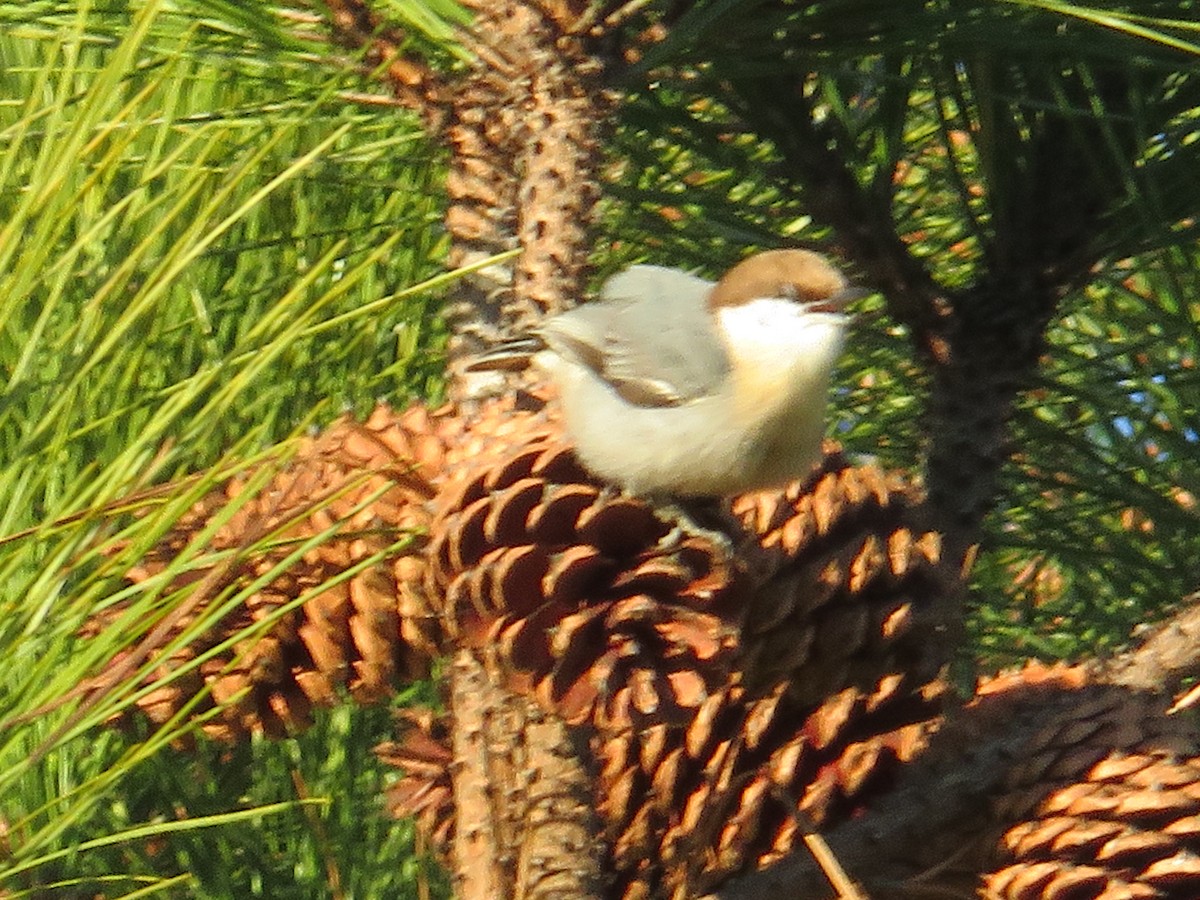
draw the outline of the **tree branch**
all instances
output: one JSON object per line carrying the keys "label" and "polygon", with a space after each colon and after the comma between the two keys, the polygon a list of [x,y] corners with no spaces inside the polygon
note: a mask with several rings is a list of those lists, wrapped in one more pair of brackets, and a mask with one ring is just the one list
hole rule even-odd
{"label": "tree branch", "polygon": [[456,812],[453,864],[458,897],[479,898],[601,897],[602,891],[600,830],[591,796],[592,775],[586,771],[564,723],[547,715],[529,699],[506,689],[469,650],[458,651],[451,670],[452,734],[454,760],[452,767]]}

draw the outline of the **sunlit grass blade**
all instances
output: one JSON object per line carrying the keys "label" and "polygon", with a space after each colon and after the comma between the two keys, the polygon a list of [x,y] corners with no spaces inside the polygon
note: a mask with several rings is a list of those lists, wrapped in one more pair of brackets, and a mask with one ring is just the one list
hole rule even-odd
{"label": "sunlit grass blade", "polygon": [[[104,724],[165,682],[153,660],[207,633],[267,580],[340,531],[334,526],[294,546],[275,529],[234,550],[212,548],[213,536],[267,483],[298,445],[287,440],[351,407],[365,412],[381,397],[407,398],[437,387],[441,328],[430,292],[441,286],[439,165],[414,124],[387,108],[350,106],[339,99],[348,81],[284,51],[277,66],[212,52],[212,25],[146,2],[133,13],[31,4],[24,24],[0,35],[6,101],[0,104],[0,371],[8,389],[0,398],[0,720],[0,778],[5,794],[0,882],[6,891],[37,894],[178,892],[180,879],[240,898],[267,869],[277,890],[289,878],[305,896],[320,892],[327,869],[265,853],[248,869],[239,861],[262,853],[264,830],[295,834],[298,848],[312,845],[311,821],[298,805],[291,776],[298,747],[319,745],[335,732],[355,747],[354,766],[305,778],[314,805],[343,824],[323,839],[321,854],[379,848],[378,865],[343,866],[349,880],[401,896],[412,888],[407,831],[363,810],[377,806],[381,773],[369,749],[386,734],[387,717],[353,709],[319,716],[315,735],[284,747],[259,742],[243,751],[245,772],[268,772],[250,788],[227,790],[221,777],[184,776],[214,758],[204,742],[182,760],[172,747],[214,712],[199,694],[162,725],[124,736]],[[241,471],[248,480],[242,495],[217,513],[159,577],[134,584],[124,577],[198,500]],[[196,607],[202,614],[141,655],[136,648],[194,599],[188,574],[266,551],[277,561],[254,580],[225,587]],[[248,641],[305,602],[318,585],[274,614],[216,642],[205,659]],[[97,612],[122,608],[117,624],[86,640],[79,630]],[[398,534],[391,546],[338,577],[348,579],[410,539]],[[328,811],[344,801],[359,807],[354,815]]]}

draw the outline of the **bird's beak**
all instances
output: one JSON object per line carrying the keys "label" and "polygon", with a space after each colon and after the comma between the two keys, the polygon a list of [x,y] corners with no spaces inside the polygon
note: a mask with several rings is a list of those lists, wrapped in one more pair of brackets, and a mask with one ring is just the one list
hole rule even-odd
{"label": "bird's beak", "polygon": [[847,287],[829,297],[806,304],[806,310],[814,312],[842,313],[854,301],[870,296],[874,292],[868,289],[857,287]]}

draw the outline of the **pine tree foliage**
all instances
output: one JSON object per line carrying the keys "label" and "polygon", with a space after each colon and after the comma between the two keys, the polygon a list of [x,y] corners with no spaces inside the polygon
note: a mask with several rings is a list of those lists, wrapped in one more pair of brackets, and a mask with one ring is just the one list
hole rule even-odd
{"label": "pine tree foliage", "polygon": [[[303,741],[224,750],[206,745],[185,763],[168,747],[195,727],[182,719],[126,736],[96,726],[133,702],[135,680],[116,684],[85,708],[78,692],[113,656],[134,647],[187,597],[156,584],[131,592],[122,576],[201,495],[249,464],[279,465],[295,448],[285,439],[351,408],[370,408],[377,397],[435,393],[442,377],[433,291],[409,291],[440,270],[441,164],[418,128],[344,66],[319,66],[271,37],[286,33],[272,17],[269,32],[194,5],[34,3],[0,6],[0,284],[1,572],[0,780],[3,784],[0,892],[60,896],[136,894],[307,897],[325,891],[415,897],[424,866],[412,853],[411,832],[362,811],[380,806],[381,770],[368,751],[387,731],[387,714],[340,710]],[[100,641],[80,642],[78,629],[89,616],[124,600],[130,613]],[[173,562],[173,574],[214,558],[200,541]],[[368,845],[376,865],[350,863]]]}

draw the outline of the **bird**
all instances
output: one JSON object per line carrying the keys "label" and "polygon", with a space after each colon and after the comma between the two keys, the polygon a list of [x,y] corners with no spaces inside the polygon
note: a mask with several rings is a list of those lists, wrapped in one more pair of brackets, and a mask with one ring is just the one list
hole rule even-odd
{"label": "bird", "polygon": [[510,368],[515,357],[525,356],[556,386],[566,430],[584,467],[601,479],[639,496],[714,498],[785,484],[807,473],[820,457],[832,371],[843,349],[847,323],[846,304],[867,292],[851,288],[843,274],[822,255],[801,248],[758,252],[733,267],[716,283],[677,269],[649,264],[634,265],[604,282],[597,300],[548,318],[526,336],[497,349],[495,357],[506,362],[479,368]]}

